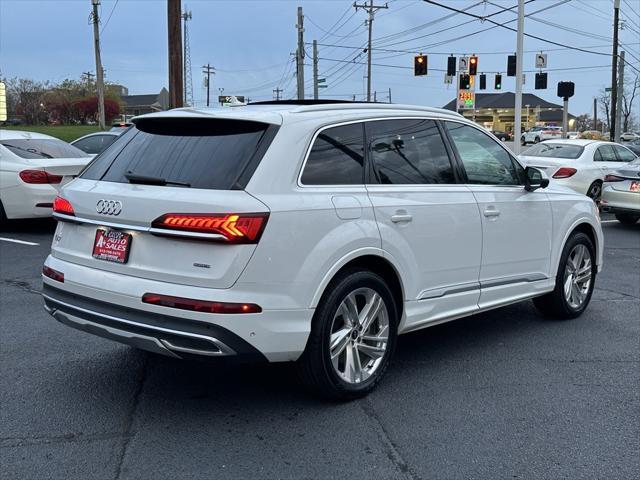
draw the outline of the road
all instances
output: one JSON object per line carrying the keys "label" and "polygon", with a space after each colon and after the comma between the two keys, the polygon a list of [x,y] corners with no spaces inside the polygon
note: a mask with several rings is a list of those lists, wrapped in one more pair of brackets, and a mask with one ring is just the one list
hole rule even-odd
{"label": "road", "polygon": [[538,317],[530,301],[400,337],[397,354],[383,383],[369,398],[344,404],[324,403],[303,392],[291,367],[285,365],[220,368],[210,364],[178,361],[138,351],[58,324],[42,309],[40,271],[54,228],[51,222],[12,223],[0,236],[33,244],[0,241],[0,270],[2,281],[0,301],[0,479],[151,479],[180,478],[210,479],[317,478],[384,479],[640,478],[640,225],[628,228],[612,220],[603,225],[606,239],[605,270],[598,276],[593,301],[582,318],[566,322],[549,321]]}

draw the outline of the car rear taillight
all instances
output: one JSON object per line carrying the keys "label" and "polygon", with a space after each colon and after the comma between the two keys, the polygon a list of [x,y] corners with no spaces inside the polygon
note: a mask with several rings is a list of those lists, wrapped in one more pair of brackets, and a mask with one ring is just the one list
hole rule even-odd
{"label": "car rear taillight", "polygon": [[75,216],[74,210],[70,202],[60,196],[56,196],[53,203],[53,212],[71,216]]}
{"label": "car rear taillight", "polygon": [[59,282],[64,283],[64,274],[47,266],[43,266],[42,272],[44,276],[45,276]]}
{"label": "car rear taillight", "polygon": [[604,181],[605,182],[618,182],[625,181],[625,178],[618,176],[610,174],[609,174],[605,176]]}
{"label": "car rear taillight", "polygon": [[166,307],[193,311],[197,312],[223,314],[240,314],[259,313],[263,310],[259,305],[248,303],[239,303],[217,302],[177,297],[150,293],[145,293],[142,298],[143,303]]}
{"label": "car rear taillight", "polygon": [[62,180],[64,176],[54,175],[50,174],[43,170],[24,170],[18,173],[23,182],[30,184],[59,184]]}
{"label": "car rear taillight", "polygon": [[170,213],[161,216],[152,222],[152,228],[158,229],[221,235],[225,241],[236,243],[257,243],[267,223],[268,213],[222,214],[192,214]]}
{"label": "car rear taillight", "polygon": [[577,171],[577,169],[569,167],[561,167],[553,174],[552,178],[559,179],[568,178],[574,175]]}

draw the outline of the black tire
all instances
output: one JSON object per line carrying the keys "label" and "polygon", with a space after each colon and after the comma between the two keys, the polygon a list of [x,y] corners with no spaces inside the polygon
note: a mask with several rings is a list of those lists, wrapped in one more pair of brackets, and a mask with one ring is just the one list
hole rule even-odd
{"label": "black tire", "polygon": [[521,137],[521,146],[526,146],[527,142],[526,143],[525,137]]}
{"label": "black tire", "polygon": [[596,180],[590,185],[588,190],[587,191],[586,195],[590,198],[595,202],[599,202],[601,198],[602,194],[602,182],[598,180]]}
{"label": "black tire", "polygon": [[536,136],[534,139],[534,143],[536,144],[540,142],[540,138]]}
{"label": "black tire", "polygon": [[8,220],[3,206],[1,200],[0,202],[0,228],[3,227],[4,227],[8,224]]}
{"label": "black tire", "polygon": [[[553,291],[543,296],[535,298],[533,301],[537,309],[545,316],[550,318],[563,320],[575,318],[581,315],[587,307],[590,301],[593,291],[596,278],[596,258],[594,245],[590,238],[585,234],[581,232],[574,232],[567,241],[561,256],[556,277],[555,288]],[[572,306],[567,299],[564,292],[565,278],[565,273],[569,259],[569,256],[578,245],[585,246],[590,255],[591,265],[591,280],[587,291],[581,304],[577,307]]]}
{"label": "black tire", "polygon": [[[310,335],[304,352],[297,364],[298,373],[303,383],[315,394],[328,399],[345,401],[365,396],[374,389],[384,376],[395,348],[397,336],[398,311],[391,291],[385,281],[379,276],[371,271],[354,268],[340,273],[328,286],[320,301],[313,317]],[[382,359],[373,373],[367,379],[357,383],[349,383],[339,376],[331,360],[330,339],[337,310],[350,293],[363,288],[372,290],[381,297],[388,315],[388,338]]]}
{"label": "black tire", "polygon": [[640,220],[640,215],[629,214],[625,214],[621,213],[619,214],[615,214],[616,219],[621,223],[627,225],[632,225],[636,223]]}

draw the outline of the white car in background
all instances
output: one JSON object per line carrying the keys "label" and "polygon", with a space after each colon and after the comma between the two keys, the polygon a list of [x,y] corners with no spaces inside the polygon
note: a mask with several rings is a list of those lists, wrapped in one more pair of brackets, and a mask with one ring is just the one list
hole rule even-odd
{"label": "white car in background", "polygon": [[640,158],[638,158],[613,173],[606,176],[603,191],[600,207],[602,211],[614,214],[619,221],[624,224],[636,224],[640,218]]}
{"label": "white car in background", "polygon": [[640,139],[640,134],[636,132],[626,132],[620,135],[620,137],[622,141],[629,142]]}
{"label": "white car in background", "polygon": [[107,147],[111,145],[125,129],[121,129],[118,131],[109,131],[92,133],[81,137],[70,143],[72,145],[90,155],[96,155],[102,153]]}
{"label": "white car in background", "polygon": [[0,130],[0,220],[24,218],[46,217],[51,216],[54,198],[61,187],[77,175],[92,158],[92,156],[61,140],[44,134],[13,130]]}
{"label": "white car in background", "polygon": [[524,145],[534,143],[538,143],[542,141],[553,139],[562,139],[562,128],[555,126],[536,126],[521,135],[521,145]]}
{"label": "white car in background", "polygon": [[563,185],[573,190],[587,195],[596,201],[600,200],[604,178],[609,174],[637,158],[635,154],[626,147],[615,143],[590,140],[577,140],[562,139],[553,141],[547,141],[533,146],[524,151],[519,157],[526,165],[538,168],[546,173],[552,183]]}

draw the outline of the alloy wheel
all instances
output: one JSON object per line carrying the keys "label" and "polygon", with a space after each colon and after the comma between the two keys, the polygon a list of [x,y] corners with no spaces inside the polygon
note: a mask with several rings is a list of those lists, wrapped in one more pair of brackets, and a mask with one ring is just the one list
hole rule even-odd
{"label": "alloy wheel", "polygon": [[585,301],[588,295],[590,289],[592,278],[592,260],[591,255],[587,247],[582,244],[577,244],[571,251],[567,259],[564,275],[564,295],[567,302],[572,308],[579,309]]}
{"label": "alloy wheel", "polygon": [[340,304],[334,316],[331,328],[330,347],[331,362],[334,370],[343,381],[353,384],[361,383],[374,375],[381,365],[388,347],[389,333],[389,317],[386,305],[381,296],[374,290],[370,288],[358,288],[347,295]]}

